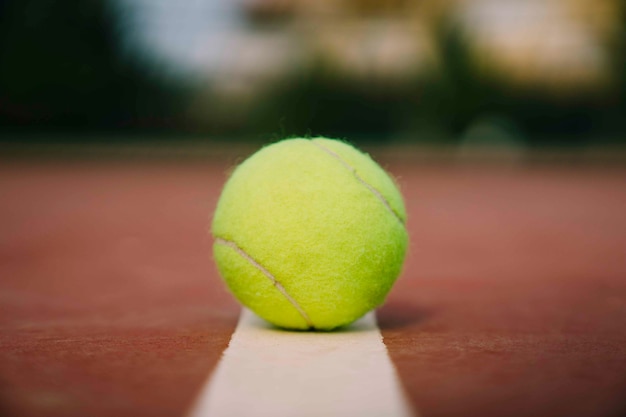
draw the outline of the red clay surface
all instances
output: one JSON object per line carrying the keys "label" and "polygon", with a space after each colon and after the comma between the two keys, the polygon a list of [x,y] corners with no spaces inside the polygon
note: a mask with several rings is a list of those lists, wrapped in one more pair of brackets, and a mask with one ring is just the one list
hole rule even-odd
{"label": "red clay surface", "polygon": [[[410,400],[422,416],[621,416],[626,410],[626,169],[591,168],[417,167],[404,164],[389,167],[400,179],[407,202],[412,243],[405,270],[378,317],[385,341]],[[213,369],[236,324],[239,309],[218,278],[210,256],[211,242],[207,232],[212,210],[225,177],[226,165],[196,162],[187,164],[134,162],[2,163],[0,178],[0,416],[183,416]]]}

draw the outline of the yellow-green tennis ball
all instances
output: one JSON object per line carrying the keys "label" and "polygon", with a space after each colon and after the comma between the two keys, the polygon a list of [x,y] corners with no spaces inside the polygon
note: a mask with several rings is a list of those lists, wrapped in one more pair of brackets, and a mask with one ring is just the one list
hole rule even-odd
{"label": "yellow-green tennis ball", "polygon": [[221,275],[231,291],[239,301],[264,319],[280,327],[292,329],[331,329],[351,323],[382,303],[400,272],[407,248],[408,238],[405,226],[406,214],[402,197],[394,182],[383,169],[367,155],[340,141],[322,138],[284,140],[261,149],[237,167],[223,189],[213,218],[214,257]]}

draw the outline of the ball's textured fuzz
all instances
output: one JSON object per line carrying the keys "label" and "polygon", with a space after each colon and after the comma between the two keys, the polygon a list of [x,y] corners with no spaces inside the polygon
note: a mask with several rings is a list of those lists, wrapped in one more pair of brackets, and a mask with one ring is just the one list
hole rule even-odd
{"label": "ball's textured fuzz", "polygon": [[230,289],[240,302],[268,321],[280,327],[294,329],[331,329],[351,323],[382,303],[401,270],[408,242],[405,224],[406,214],[402,197],[393,180],[369,156],[342,142],[323,138],[310,139],[288,139],[263,148],[236,168],[224,187],[213,218],[214,256],[220,273]]}

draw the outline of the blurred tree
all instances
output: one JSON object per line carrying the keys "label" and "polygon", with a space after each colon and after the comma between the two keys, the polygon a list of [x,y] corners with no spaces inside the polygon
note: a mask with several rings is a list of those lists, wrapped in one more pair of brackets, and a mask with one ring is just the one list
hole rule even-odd
{"label": "blurred tree", "polygon": [[551,94],[543,89],[530,86],[515,86],[507,79],[506,75],[487,70],[484,65],[478,65],[480,56],[473,52],[472,45],[463,31],[449,20],[445,19],[439,24],[437,34],[441,63],[437,71],[430,74],[429,81],[424,84],[418,104],[419,119],[422,124],[433,125],[445,133],[444,137],[455,140],[475,121],[485,116],[495,115],[510,120],[519,127],[532,144],[551,144],[564,145],[584,143],[593,139],[597,129],[596,120],[599,114],[607,110],[600,105],[605,92],[571,91],[566,94]]}
{"label": "blurred tree", "polygon": [[607,125],[608,135],[616,139],[622,143],[626,143],[626,4],[622,2],[621,11],[621,25],[614,46],[613,62],[616,81],[616,90],[614,98],[610,104],[611,110],[608,117],[609,119]]}
{"label": "blurred tree", "polygon": [[436,27],[436,36],[440,57],[440,64],[436,71],[428,75],[429,81],[424,84],[418,102],[418,111],[421,123],[436,126],[450,137],[457,137],[476,118],[483,112],[489,112],[497,100],[497,91],[494,87],[495,80],[492,76],[489,82],[485,81],[490,77],[480,77],[468,44],[463,36],[463,32],[449,22],[445,20]]}
{"label": "blurred tree", "polygon": [[[266,106],[258,115],[258,121],[279,121],[282,133],[286,135],[325,135],[333,137],[346,137],[361,141],[384,141],[397,134],[400,116],[405,108],[410,105],[410,96],[407,91],[394,88],[385,89],[379,86],[350,83],[333,78],[325,69],[318,67],[291,87],[275,95],[272,106]],[[272,129],[269,124],[265,129]]]}
{"label": "blurred tree", "polygon": [[7,129],[23,128],[38,129],[117,129],[141,126],[147,119],[149,124],[162,125],[172,112],[170,92],[160,84],[160,80],[149,79],[137,64],[123,60],[120,53],[121,35],[116,29],[116,12],[113,2],[102,0],[5,0],[0,7],[0,127]]}

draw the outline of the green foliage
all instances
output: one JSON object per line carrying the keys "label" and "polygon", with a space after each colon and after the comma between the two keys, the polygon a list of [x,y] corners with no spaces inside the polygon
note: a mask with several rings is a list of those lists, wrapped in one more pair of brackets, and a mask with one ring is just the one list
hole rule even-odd
{"label": "green foliage", "polygon": [[115,12],[110,1],[103,0],[15,0],[4,3],[0,15],[0,126],[7,128],[33,127],[70,129],[112,129],[127,128],[142,119],[159,119],[174,110],[165,104],[168,91],[157,81],[145,76],[138,65],[124,60],[120,51],[121,39],[115,25]]}
{"label": "green foliage", "polygon": [[[505,75],[486,72],[465,33],[450,20],[442,19],[436,33],[439,64],[426,74],[416,74],[412,81],[400,83],[379,79],[349,79],[323,61],[272,89],[259,89],[262,93],[243,104],[211,92],[212,86],[196,85],[195,95],[205,98],[191,102],[183,80],[168,80],[158,75],[158,63],[130,59],[122,52],[123,34],[119,29],[119,12],[112,0],[0,0],[0,131],[28,130],[137,131],[181,133],[187,131],[215,136],[266,139],[293,136],[317,136],[345,137],[358,141],[383,141],[398,138],[410,138],[415,141],[457,141],[478,120],[507,120],[532,144],[566,144],[587,143],[598,138],[623,138],[626,132],[626,8],[622,9],[623,30],[610,47],[616,83],[612,92],[573,92],[566,96],[553,95],[538,88],[513,86]],[[191,122],[182,116],[190,106],[197,117]]]}

